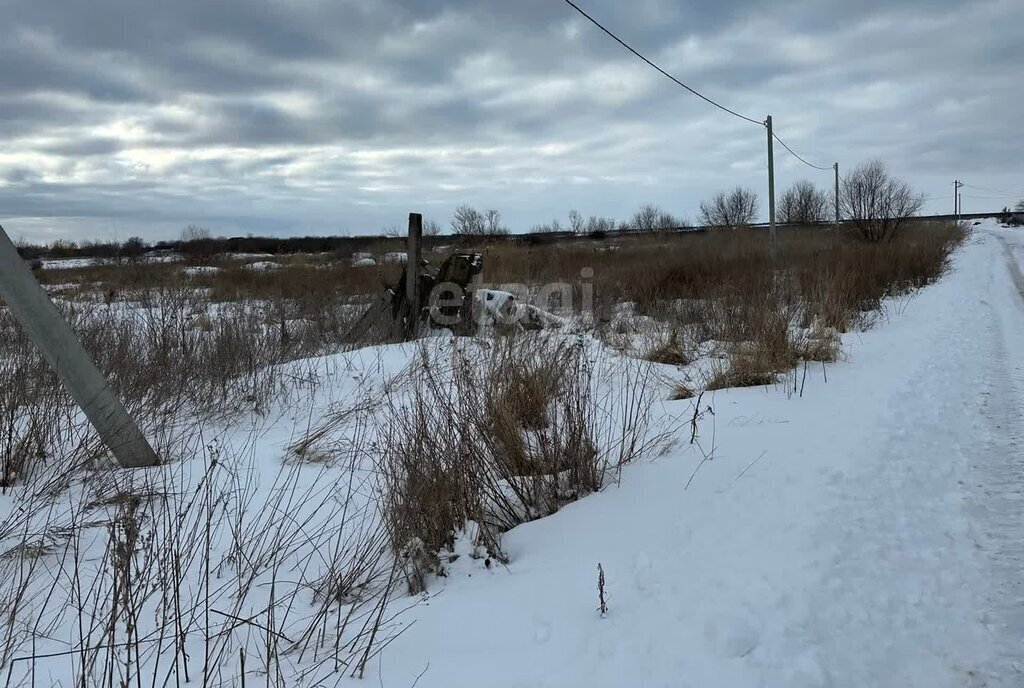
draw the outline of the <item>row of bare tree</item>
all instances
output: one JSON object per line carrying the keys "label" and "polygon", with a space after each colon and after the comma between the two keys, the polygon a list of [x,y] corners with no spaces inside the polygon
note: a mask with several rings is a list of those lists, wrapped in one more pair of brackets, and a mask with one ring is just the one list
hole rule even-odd
{"label": "row of bare tree", "polygon": [[[904,181],[891,175],[882,161],[874,160],[860,164],[841,180],[838,205],[841,217],[860,239],[871,242],[888,240],[895,236],[906,222],[920,211],[925,199]],[[627,220],[618,223],[613,219],[593,216],[586,220],[578,211],[571,211],[567,225],[563,226],[559,220],[533,227],[532,232],[555,232],[564,230],[593,233],[615,229],[641,231],[684,226],[690,224],[686,218],[674,215],[653,204],[644,204]],[[782,224],[819,224],[834,220],[835,198],[832,191],[816,187],[812,181],[799,180],[781,194],[777,207],[777,221]],[[759,194],[748,188],[738,187],[728,192],[719,192],[700,203],[699,224],[707,227],[732,228],[749,226],[756,221],[759,211]],[[502,223],[500,211],[492,210],[481,212],[465,204],[457,208],[450,225],[456,234],[480,236],[510,233]]]}
{"label": "row of bare tree", "polygon": [[[920,211],[925,199],[904,181],[890,175],[882,161],[876,160],[861,164],[842,180],[839,189],[839,210],[841,218],[846,220],[865,241],[881,241],[893,237],[906,221]],[[780,195],[777,207],[777,221],[783,224],[817,224],[834,220],[835,198],[833,192],[818,188],[810,181],[801,179]],[[700,220],[703,225],[714,227],[738,227],[753,224],[758,212],[758,198],[756,193],[749,189],[738,187],[729,193],[720,192],[707,201],[701,202]]]}

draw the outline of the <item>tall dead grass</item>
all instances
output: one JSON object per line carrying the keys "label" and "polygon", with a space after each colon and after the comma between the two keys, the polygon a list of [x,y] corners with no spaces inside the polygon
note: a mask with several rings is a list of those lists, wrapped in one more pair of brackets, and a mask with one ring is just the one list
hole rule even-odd
{"label": "tall dead grass", "polygon": [[[479,557],[502,560],[501,534],[519,524],[552,514],[565,504],[605,487],[625,464],[653,453],[667,437],[651,426],[650,406],[655,402],[650,365],[624,359],[595,361],[581,341],[522,335],[495,339],[489,349],[475,344],[453,344],[449,358],[429,356],[425,349],[404,375],[404,384],[386,396],[379,471],[386,483],[384,512],[392,544],[405,560],[408,585],[413,592],[423,588],[426,573],[441,573],[452,553],[458,532],[472,532]],[[615,366],[619,383],[609,385],[610,366]]]}
{"label": "tall dead grass", "polygon": [[839,334],[869,324],[887,299],[903,296],[938,279],[946,271],[951,252],[964,239],[965,229],[954,224],[916,225],[885,245],[862,243],[834,230],[798,229],[780,231],[779,259],[773,264],[768,254],[764,233],[753,230],[723,230],[660,248],[662,254],[641,259],[634,256],[595,272],[594,285],[598,301],[598,328],[615,322],[607,313],[619,313],[622,303],[632,303],[633,312],[662,323],[662,343],[640,354],[660,362],[686,366],[687,352],[709,342],[724,353],[730,364],[713,375],[708,388],[767,384],[802,360],[833,361],[839,357]]}
{"label": "tall dead grass", "polygon": [[266,481],[257,477],[275,467],[263,464],[250,449],[261,429],[236,434],[199,423],[186,426],[159,449],[167,464],[142,471],[117,471],[88,461],[90,447],[73,443],[47,461],[47,471],[26,475],[10,493],[10,517],[0,527],[0,670],[7,685],[29,685],[45,672],[49,680],[75,686],[144,685],[228,685],[249,680],[270,686],[311,686],[362,675],[369,661],[398,633],[392,601],[400,577],[378,511],[373,483],[361,467],[369,448],[367,435],[337,452],[343,466],[284,463]]}

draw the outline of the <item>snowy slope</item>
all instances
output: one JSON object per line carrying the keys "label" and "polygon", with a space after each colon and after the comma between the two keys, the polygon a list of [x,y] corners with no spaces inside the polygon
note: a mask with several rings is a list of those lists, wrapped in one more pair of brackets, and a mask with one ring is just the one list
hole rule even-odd
{"label": "snowy slope", "polygon": [[[429,598],[402,618],[410,627],[388,649],[370,679],[384,686],[537,686],[595,688],[601,686],[1024,686],[1024,608],[1020,578],[1024,536],[1020,444],[1024,434],[1024,290],[1024,235],[985,224],[955,257],[952,273],[906,302],[888,304],[888,315],[872,330],[845,336],[848,360],[827,369],[810,367],[802,397],[775,390],[729,390],[704,399],[715,411],[699,427],[702,445],[715,448],[709,462],[684,442],[670,456],[626,469],[621,485],[571,505],[554,516],[518,527],[503,540],[512,559],[507,569],[468,566],[432,583]],[[597,563],[606,570],[609,611],[604,619],[597,611]]]}

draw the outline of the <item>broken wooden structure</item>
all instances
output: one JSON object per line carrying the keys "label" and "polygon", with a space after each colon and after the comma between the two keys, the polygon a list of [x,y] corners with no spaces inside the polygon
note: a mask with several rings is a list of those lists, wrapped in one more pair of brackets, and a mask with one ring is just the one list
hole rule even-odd
{"label": "broken wooden structure", "polygon": [[439,267],[421,258],[422,218],[418,213],[410,214],[406,265],[398,283],[387,287],[378,300],[374,302],[350,331],[346,339],[353,343],[370,343],[403,341],[417,337],[424,327],[446,327],[459,334],[469,334],[473,329],[473,282],[482,270],[482,257],[479,253],[455,251]]}

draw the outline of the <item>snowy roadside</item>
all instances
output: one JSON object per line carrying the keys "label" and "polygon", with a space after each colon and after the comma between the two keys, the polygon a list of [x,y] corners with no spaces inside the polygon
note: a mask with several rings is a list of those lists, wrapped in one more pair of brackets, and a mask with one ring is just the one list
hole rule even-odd
{"label": "snowy roadside", "polygon": [[[402,619],[409,629],[391,645],[375,671],[384,686],[724,686],[1019,686],[1022,627],[1020,612],[1020,468],[1013,469],[1022,396],[1024,312],[995,229],[983,226],[954,257],[952,273],[906,302],[887,304],[896,315],[869,331],[844,336],[848,360],[827,369],[809,367],[803,397],[788,395],[781,389],[729,390],[704,397],[716,412],[700,425],[702,442],[714,446],[713,459],[702,464],[700,453],[682,447],[666,458],[625,469],[622,484],[569,506],[551,517],[520,526],[504,536],[511,562],[507,569],[466,568],[435,584],[432,596]],[[604,619],[597,612],[597,563],[606,571],[610,611]],[[1003,496],[992,497],[993,480],[1003,480]]]}
{"label": "snowy roadside", "polygon": [[[552,334],[583,358],[533,342],[514,348],[516,366],[538,356],[590,389],[597,404],[565,408],[581,416],[602,415],[597,447],[614,447],[618,430],[682,428],[668,454],[630,464],[604,490],[504,534],[499,544],[509,563],[469,556],[446,561],[443,578],[429,578],[425,595],[406,596],[404,581],[385,580],[394,550],[381,526],[380,461],[402,443],[402,419],[419,418],[411,379],[426,376],[439,386],[427,436],[445,437],[444,418],[469,419],[446,398],[486,409],[482,369],[499,361],[504,339],[433,337],[414,344],[379,346],[271,366],[265,380],[283,391],[240,416],[168,425],[172,461],[162,469],[135,474],[89,471],[66,492],[26,501],[20,488],[0,495],[0,562],[11,574],[2,586],[16,602],[0,656],[14,656],[12,686],[39,679],[64,686],[81,673],[181,680],[189,676],[229,686],[243,674],[276,685],[334,685],[355,674],[385,686],[716,686],[1015,685],[1021,637],[1020,568],[1021,470],[1013,461],[1019,440],[1024,311],[1007,259],[1024,250],[1020,234],[984,226],[953,256],[954,270],[933,286],[887,303],[873,328],[844,337],[845,362],[802,365],[774,386],[707,392],[701,397],[697,443],[689,443],[694,400],[665,401],[683,376],[708,361],[656,366],[641,384],[630,371],[653,369],[585,334]],[[617,411],[624,394],[658,399],[638,418]],[[134,592],[99,616],[86,608],[119,599],[118,584],[131,578]],[[138,552],[122,574],[102,574],[121,550]],[[608,614],[598,614],[598,563],[605,572]],[[484,414],[475,439],[501,435]],[[433,445],[445,456],[468,453],[448,445]],[[473,546],[462,538],[451,554],[468,554]],[[129,524],[148,527],[141,542]]]}

